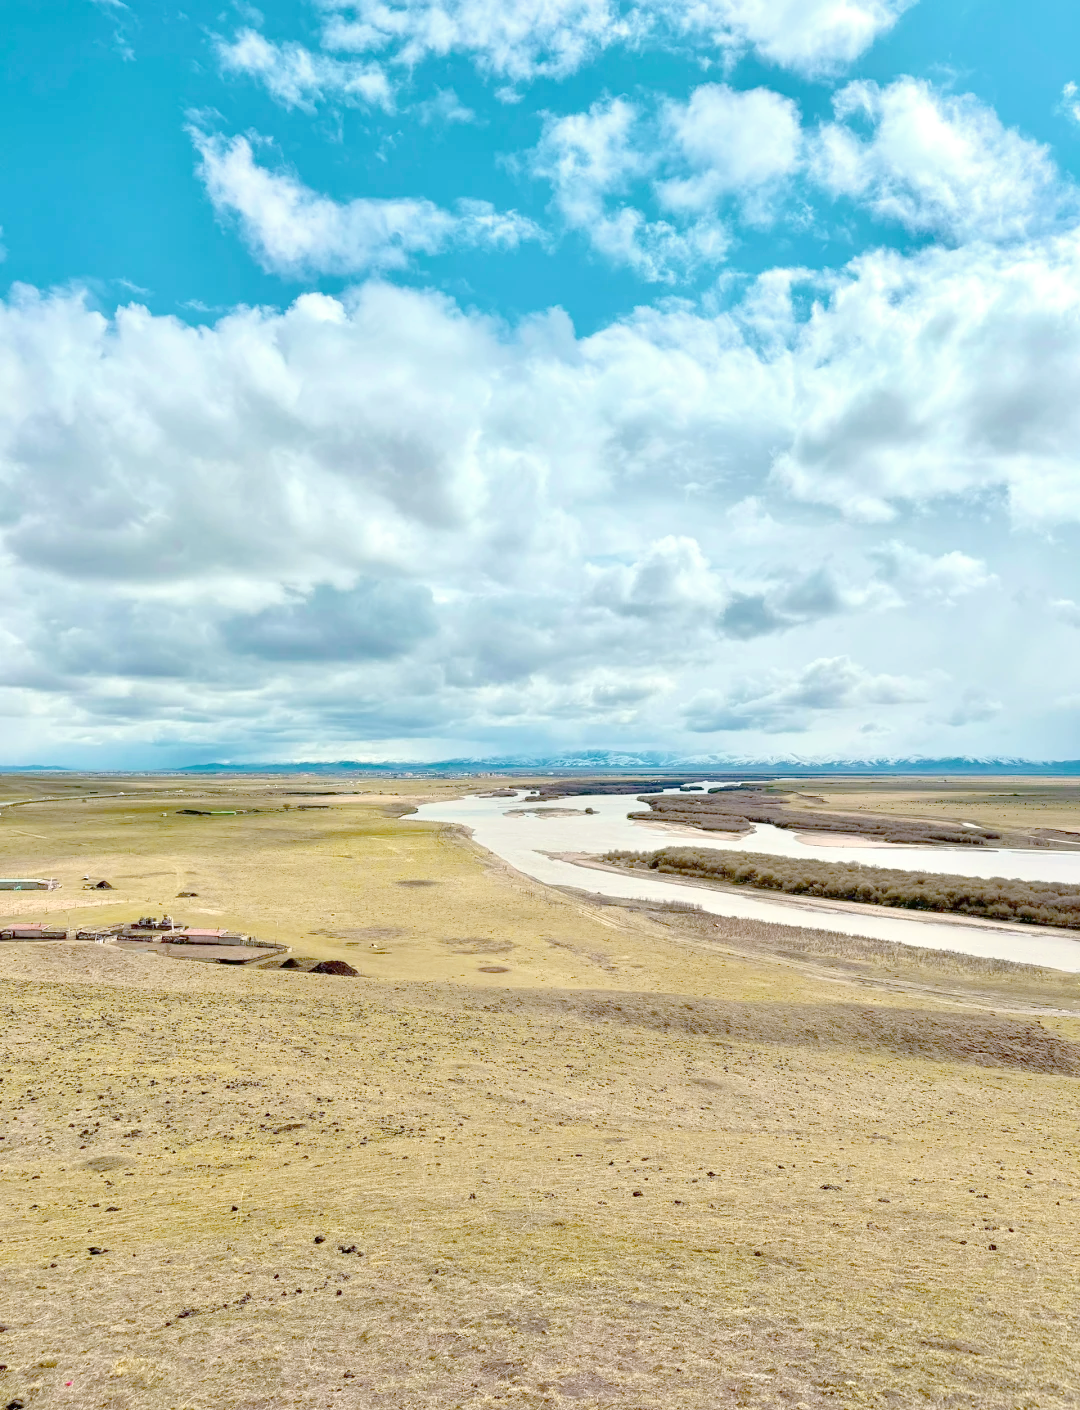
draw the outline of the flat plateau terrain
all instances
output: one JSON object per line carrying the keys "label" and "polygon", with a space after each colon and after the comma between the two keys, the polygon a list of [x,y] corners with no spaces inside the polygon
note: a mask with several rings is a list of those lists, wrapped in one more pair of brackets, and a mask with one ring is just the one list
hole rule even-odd
{"label": "flat plateau terrain", "polygon": [[[464,783],[317,781],[0,778],[0,797],[33,800],[0,816],[1,871],[60,878],[61,892],[0,893],[2,917],[102,924],[152,911],[285,942],[297,956],[348,959],[359,978],[211,965],[85,943],[0,944],[4,1045],[0,1091],[0,1405],[168,1410],[590,1406],[637,1410],[706,1410],[726,1406],[1077,1407],[1080,981],[1071,976],[891,951],[805,932],[560,894],[514,873],[449,828],[399,816],[418,798],[466,792]],[[1078,810],[1059,797],[1050,827],[1076,826]],[[182,817],[177,808],[258,810]],[[116,889],[83,891],[85,874]]]}
{"label": "flat plateau terrain", "polygon": [[792,791],[790,805],[814,811],[910,818],[933,823],[960,822],[1038,838],[1045,829],[1071,832],[1080,844],[1080,778],[1018,777],[928,779],[887,777],[870,780],[864,778],[785,781]]}

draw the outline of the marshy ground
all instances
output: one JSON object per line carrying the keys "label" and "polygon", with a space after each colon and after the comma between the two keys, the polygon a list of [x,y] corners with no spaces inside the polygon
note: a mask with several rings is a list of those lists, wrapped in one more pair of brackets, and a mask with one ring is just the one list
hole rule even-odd
{"label": "marshy ground", "polygon": [[[165,795],[160,782],[117,782],[125,797],[80,802],[78,791],[7,813],[0,823],[6,870],[60,876],[63,891],[3,896],[9,917],[128,919],[148,908],[285,941],[297,954],[349,960],[361,978],[227,968],[84,944],[0,945],[5,1052],[1,1076],[0,1403],[163,1410],[494,1406],[660,1407],[874,1405],[1054,1407],[1076,1405],[1079,998],[1076,978],[851,948],[659,908],[601,905],[523,879],[445,828],[400,820],[401,782],[370,796],[285,796],[302,785],[260,780]],[[255,808],[230,817],[176,816],[183,806]],[[84,873],[112,881],[114,893],[82,892]],[[30,796],[26,781],[5,780],[7,797]]]}

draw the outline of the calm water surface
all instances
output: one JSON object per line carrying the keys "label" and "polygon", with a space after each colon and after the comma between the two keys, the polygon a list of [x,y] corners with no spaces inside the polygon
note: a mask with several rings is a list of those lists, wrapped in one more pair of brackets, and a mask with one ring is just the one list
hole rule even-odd
{"label": "calm water surface", "polygon": [[822,901],[768,899],[581,867],[545,854],[571,852],[601,853],[611,849],[648,850],[674,845],[690,845],[731,852],[755,852],[826,861],[850,861],[936,873],[1080,883],[1080,853],[910,846],[862,847],[806,844],[786,830],[760,824],[748,837],[725,843],[697,830],[632,822],[626,814],[648,808],[633,796],[583,795],[538,806],[596,810],[592,816],[580,813],[567,817],[513,811],[527,806],[524,791],[515,799],[474,797],[422,805],[413,818],[454,823],[470,827],[476,841],[520,871],[544,883],[576,887],[615,898],[695,902],[712,914],[781,923],[981,956],[1031,963],[1080,973],[1080,940],[1044,934],[1033,928],[1008,928],[850,913]]}

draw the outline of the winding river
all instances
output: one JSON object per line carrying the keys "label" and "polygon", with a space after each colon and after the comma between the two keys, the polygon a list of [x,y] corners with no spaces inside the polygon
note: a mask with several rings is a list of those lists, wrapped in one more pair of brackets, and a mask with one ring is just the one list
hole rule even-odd
{"label": "winding river", "polygon": [[602,853],[611,849],[648,850],[684,843],[721,850],[767,853],[827,861],[852,861],[929,872],[979,877],[1003,876],[1015,879],[1080,882],[1080,852],[885,845],[873,847],[807,843],[789,831],[762,824],[737,841],[723,841],[695,829],[630,821],[628,813],[647,809],[634,795],[587,795],[541,804],[530,810],[524,789],[513,799],[474,796],[419,806],[413,819],[460,824],[470,829],[475,841],[523,873],[544,883],[572,887],[618,898],[694,902],[710,913],[811,928],[1080,972],[1080,939],[1031,927],[1011,927],[968,921],[910,919],[894,912],[862,915],[824,901],[744,894],[597,870],[556,858],[552,853]]}

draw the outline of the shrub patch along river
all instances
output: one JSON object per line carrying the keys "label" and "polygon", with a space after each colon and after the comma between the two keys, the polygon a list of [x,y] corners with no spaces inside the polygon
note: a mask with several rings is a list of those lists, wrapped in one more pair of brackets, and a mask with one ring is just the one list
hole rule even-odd
{"label": "shrub patch along river", "polygon": [[732,853],[765,853],[817,862],[859,862],[943,875],[1080,884],[1080,857],[1077,853],[926,846],[881,846],[868,853],[865,847],[808,845],[790,832],[761,823],[744,837],[726,841],[694,829],[629,819],[628,813],[642,811],[642,804],[632,795],[578,795],[557,805],[530,805],[523,790],[515,797],[473,797],[420,805],[414,819],[450,823],[469,828],[475,841],[526,875],[547,884],[571,887],[616,898],[692,902],[713,914],[826,930],[930,948],[1080,972],[1080,940],[1030,927],[938,918],[930,920],[887,913],[879,915],[854,912],[828,900],[744,894],[659,879],[654,871],[647,875],[595,869],[566,859],[561,853],[593,857],[616,850],[634,851],[672,846],[675,838],[699,848]]}

